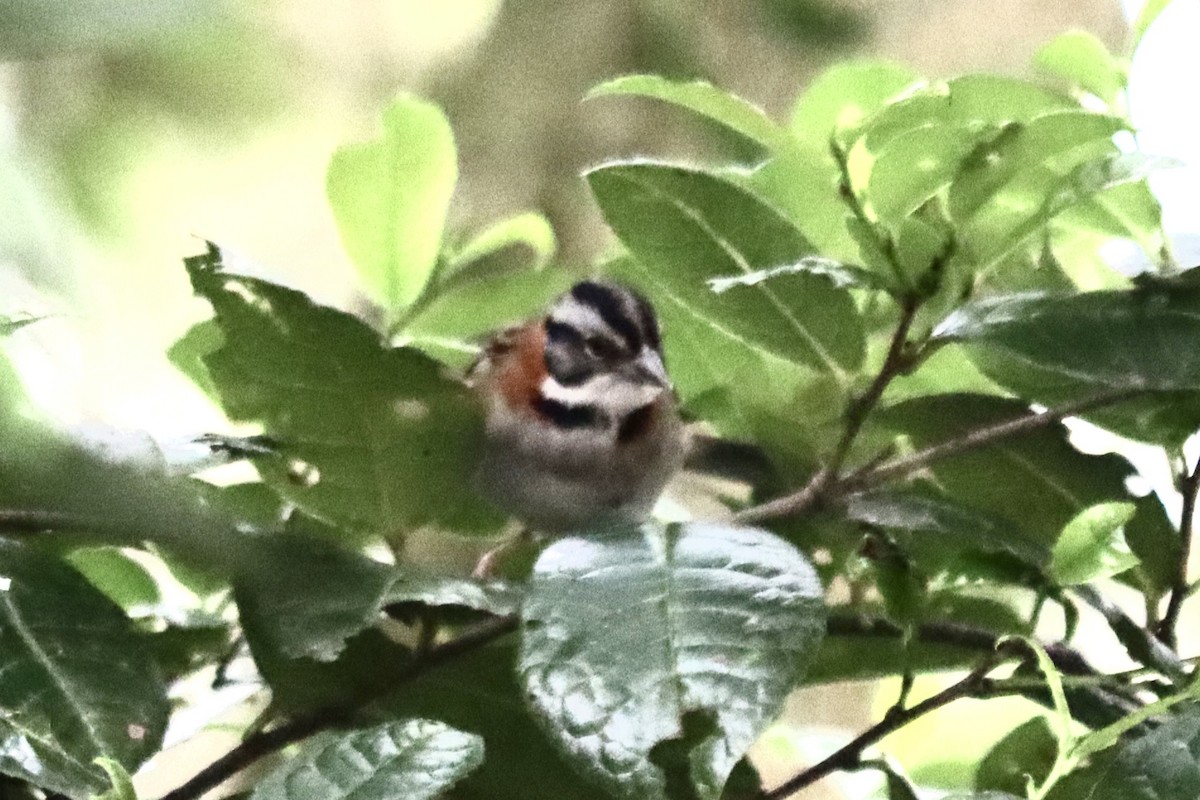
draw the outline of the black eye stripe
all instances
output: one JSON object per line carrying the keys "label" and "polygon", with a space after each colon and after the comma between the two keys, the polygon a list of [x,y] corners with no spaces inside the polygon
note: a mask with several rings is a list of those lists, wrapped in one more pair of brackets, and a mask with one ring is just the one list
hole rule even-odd
{"label": "black eye stripe", "polygon": [[599,426],[603,424],[603,420],[597,409],[590,405],[570,406],[560,401],[540,396],[535,403],[535,410],[542,416],[560,428],[568,429]]}
{"label": "black eye stripe", "polygon": [[545,327],[548,340],[552,343],[560,343],[564,344],[577,343],[582,341],[582,336],[573,326],[550,319],[548,319]]}
{"label": "black eye stripe", "polygon": [[637,353],[642,347],[642,336],[637,322],[629,318],[627,310],[617,289],[590,281],[583,281],[575,285],[569,294],[578,302],[594,310],[608,327],[624,341],[630,352]]}

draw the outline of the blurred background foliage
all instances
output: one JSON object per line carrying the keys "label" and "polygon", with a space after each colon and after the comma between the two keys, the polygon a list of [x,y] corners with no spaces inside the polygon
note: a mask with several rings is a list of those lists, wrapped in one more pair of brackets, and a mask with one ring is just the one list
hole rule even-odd
{"label": "blurred background foliage", "polygon": [[0,312],[56,315],[10,348],[30,392],[48,414],[73,421],[90,418],[164,434],[193,431],[216,422],[215,412],[165,361],[164,350],[203,312],[175,265],[208,238],[249,256],[326,302],[358,308],[356,284],[325,200],[324,177],[329,156],[339,144],[371,136],[379,110],[402,89],[424,96],[445,108],[457,140],[461,175],[452,204],[451,231],[464,237],[505,216],[531,210],[546,213],[556,229],[560,261],[582,270],[609,242],[579,173],[602,159],[634,154],[721,155],[739,144],[651,101],[579,103],[591,86],[631,71],[705,78],[756,103],[781,120],[809,78],[834,61],[861,56],[893,58],[937,78],[972,68],[1024,73],[1037,46],[1063,30],[1082,26],[1116,47],[1127,36],[1119,7],[1103,0],[1054,5],[1018,0],[989,4],[984,26],[977,4],[953,0],[905,0],[884,4],[849,0],[364,0],[332,8],[312,0],[0,0]]}

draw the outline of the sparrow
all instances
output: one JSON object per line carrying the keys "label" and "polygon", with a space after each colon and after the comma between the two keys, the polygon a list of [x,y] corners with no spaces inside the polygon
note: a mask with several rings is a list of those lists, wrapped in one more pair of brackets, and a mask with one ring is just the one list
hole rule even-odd
{"label": "sparrow", "polygon": [[484,405],[483,454],[474,477],[475,486],[496,506],[538,532],[553,533],[583,529],[612,522],[637,522],[647,517],[667,482],[679,470],[685,453],[684,430],[673,388],[664,364],[660,330],[653,308],[644,296],[626,286],[599,280],[584,280],[557,299],[545,315],[492,335],[468,373],[468,381]]}

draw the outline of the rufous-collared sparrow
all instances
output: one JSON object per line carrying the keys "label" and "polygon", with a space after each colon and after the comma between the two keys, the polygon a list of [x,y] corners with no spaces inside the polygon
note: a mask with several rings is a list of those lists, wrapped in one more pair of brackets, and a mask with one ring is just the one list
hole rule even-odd
{"label": "rufous-collared sparrow", "polygon": [[680,467],[684,454],[684,430],[663,360],[660,332],[653,308],[645,298],[629,288],[605,281],[585,280],[557,299],[545,316],[494,334],[468,376],[483,401],[486,412],[484,453],[476,474],[476,485],[495,505],[537,531],[554,532],[583,528],[606,522],[639,520],[647,516],[667,482]]}

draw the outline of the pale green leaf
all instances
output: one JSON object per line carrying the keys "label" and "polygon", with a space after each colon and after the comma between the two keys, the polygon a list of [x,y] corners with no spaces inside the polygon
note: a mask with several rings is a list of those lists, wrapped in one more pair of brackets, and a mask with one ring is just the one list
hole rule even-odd
{"label": "pale green leaf", "polygon": [[1040,49],[1034,57],[1034,65],[1040,69],[1061,78],[1100,99],[1110,107],[1117,107],[1121,92],[1125,89],[1125,67],[1108,49],[1100,39],[1090,32],[1075,29],[1060,35]]}
{"label": "pale green leaf", "polygon": [[796,137],[818,147],[824,152],[828,150],[830,138],[838,132],[857,126],[890,101],[920,82],[917,74],[907,67],[883,61],[852,61],[834,66],[812,81],[793,108],[790,129]]}
{"label": "pale green leaf", "polygon": [[522,248],[528,250],[531,255],[527,267],[537,272],[543,268],[554,254],[557,246],[555,234],[546,216],[535,212],[527,212],[497,222],[476,235],[453,253],[444,269],[443,280],[450,280],[462,270],[469,269],[474,265],[508,249]]}
{"label": "pale green leaf", "polygon": [[1054,546],[1050,568],[1051,575],[1060,585],[1073,585],[1113,576],[1133,567],[1138,563],[1138,557],[1131,552],[1125,540],[1124,528],[1134,516],[1137,507],[1131,502],[1112,502],[1093,506],[1081,512],[1064,527],[1062,534]]}
{"label": "pale green leaf", "polygon": [[431,103],[409,95],[401,95],[384,111],[381,136],[367,143],[342,146],[333,156],[327,172],[327,194],[344,246],[361,275],[370,294],[392,317],[416,299],[434,272],[449,203],[457,177],[456,150],[451,130],[443,112]]}
{"label": "pale green leaf", "polygon": [[682,107],[719,124],[767,150],[782,150],[790,146],[791,141],[786,131],[776,124],[759,108],[739,97],[704,81],[680,81],[656,75],[630,75],[617,78],[594,87],[585,99],[607,96],[631,95],[656,99]]}

